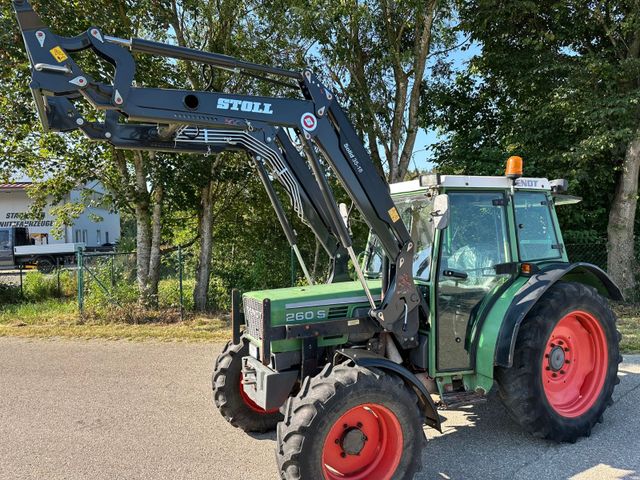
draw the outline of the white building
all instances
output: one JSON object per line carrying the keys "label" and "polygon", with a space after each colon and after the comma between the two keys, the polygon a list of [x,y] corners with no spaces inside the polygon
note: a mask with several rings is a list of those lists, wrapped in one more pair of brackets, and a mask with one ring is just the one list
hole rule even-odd
{"label": "white building", "polygon": [[100,202],[105,190],[99,182],[91,182],[70,192],[62,203],[74,202],[88,205],[80,216],[75,220],[73,224],[65,227],[62,238],[56,239],[51,232],[53,227],[54,216],[50,212],[51,207],[47,205],[43,220],[28,218],[28,212],[33,201],[27,194],[26,188],[32,183],[27,177],[22,177],[11,183],[0,184],[0,227],[15,226],[28,226],[30,236],[34,239],[36,244],[50,244],[72,242],[84,242],[87,247],[96,247],[117,242],[120,237],[120,215],[102,207]]}

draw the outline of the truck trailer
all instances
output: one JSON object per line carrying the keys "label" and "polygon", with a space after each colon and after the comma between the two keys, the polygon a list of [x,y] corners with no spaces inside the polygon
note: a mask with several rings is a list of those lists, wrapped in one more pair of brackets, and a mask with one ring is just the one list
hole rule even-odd
{"label": "truck trailer", "polygon": [[36,245],[30,237],[28,229],[24,227],[13,227],[0,228],[0,269],[16,269],[28,266],[36,266],[38,270],[44,273],[49,273],[57,266],[63,266],[73,264],[75,260],[75,255],[78,249],[85,249],[85,243],[69,243]]}

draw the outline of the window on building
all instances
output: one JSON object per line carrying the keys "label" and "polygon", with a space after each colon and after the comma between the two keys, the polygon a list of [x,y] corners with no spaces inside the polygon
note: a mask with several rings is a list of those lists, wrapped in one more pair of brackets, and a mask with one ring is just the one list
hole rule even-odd
{"label": "window on building", "polygon": [[0,248],[5,249],[9,249],[11,245],[10,238],[10,231],[8,230],[0,230]]}
{"label": "window on building", "polygon": [[88,239],[88,232],[85,228],[85,230],[82,230],[82,241],[83,243],[87,243]]}
{"label": "window on building", "polygon": [[108,244],[109,244],[109,233],[107,230],[105,233],[105,243]]}
{"label": "window on building", "polygon": [[102,239],[101,230],[98,229],[96,232],[97,234],[97,244],[100,245],[102,244]]}
{"label": "window on building", "polygon": [[75,241],[76,243],[80,243],[81,241],[81,232],[80,230],[76,230],[75,233]]}

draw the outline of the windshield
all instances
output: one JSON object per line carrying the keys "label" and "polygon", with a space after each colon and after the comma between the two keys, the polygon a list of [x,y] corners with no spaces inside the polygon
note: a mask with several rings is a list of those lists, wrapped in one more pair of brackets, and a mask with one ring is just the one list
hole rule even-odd
{"label": "windshield", "polygon": [[[433,200],[423,195],[399,199],[395,199],[396,206],[406,226],[415,245],[413,261],[413,271],[414,277],[425,281],[429,281],[431,258],[431,248],[433,241],[433,224],[431,216]],[[365,273],[371,277],[376,277],[381,274],[383,251],[377,236],[371,233],[365,254]]]}

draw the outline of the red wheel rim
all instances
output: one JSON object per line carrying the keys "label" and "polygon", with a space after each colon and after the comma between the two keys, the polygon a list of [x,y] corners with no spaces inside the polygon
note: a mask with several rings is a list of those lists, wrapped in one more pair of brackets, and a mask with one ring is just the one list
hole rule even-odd
{"label": "red wheel rim", "polygon": [[251,399],[245,391],[241,375],[240,380],[239,389],[241,397],[245,404],[253,411],[257,413],[264,414],[269,414],[277,412],[279,410],[278,408],[270,410],[266,410],[262,408]]}
{"label": "red wheel rim", "polygon": [[372,479],[387,480],[391,478],[399,465],[403,449],[403,436],[401,426],[395,414],[386,407],[376,404],[363,404],[347,411],[334,424],[326,437],[323,447],[322,461],[324,479],[329,480],[359,480]]}
{"label": "red wheel rim", "polygon": [[584,311],[576,310],[564,316],[556,325],[546,343],[544,356],[542,360],[542,380],[546,398],[556,413],[562,416],[572,418],[582,415],[592,407],[598,398],[604,385],[608,363],[608,353],[606,335],[601,325],[593,315]]}

